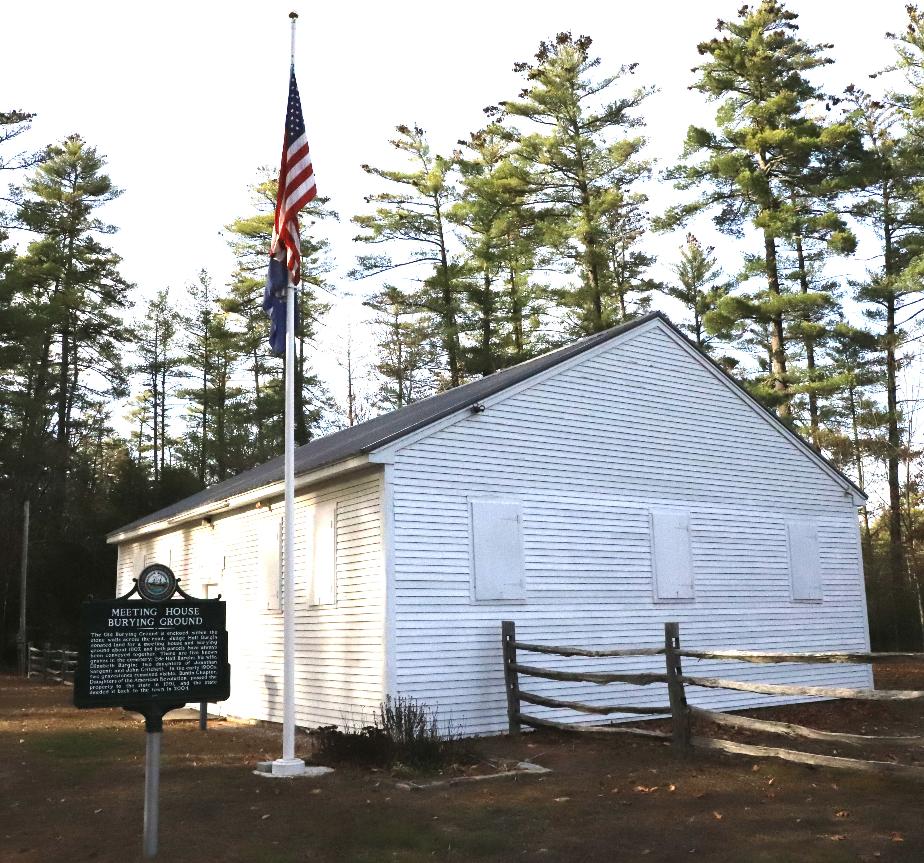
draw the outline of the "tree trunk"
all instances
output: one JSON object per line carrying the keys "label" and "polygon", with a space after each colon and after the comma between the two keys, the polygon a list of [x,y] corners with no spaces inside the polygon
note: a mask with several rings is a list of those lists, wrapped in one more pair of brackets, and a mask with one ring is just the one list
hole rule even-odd
{"label": "tree trunk", "polygon": [[884,252],[884,268],[889,290],[886,300],[886,330],[885,334],[887,409],[887,468],[889,495],[889,567],[893,598],[893,635],[895,647],[899,644],[899,619],[903,605],[905,581],[904,549],[902,544],[901,495],[899,480],[900,437],[898,408],[896,299],[892,284],[897,269],[893,245],[893,224],[889,184],[884,183],[882,189]]}
{"label": "tree trunk", "polygon": [[599,266],[599,253],[597,247],[597,239],[593,230],[589,189],[585,181],[579,181],[579,189],[581,197],[582,210],[586,224],[586,228],[582,233],[581,240],[584,245],[584,257],[585,273],[591,292],[592,317],[591,326],[591,332],[598,332],[604,328],[604,320],[602,304],[603,299]]}
{"label": "tree trunk", "polygon": [[[782,313],[778,312],[772,316],[770,323],[770,340],[771,370],[773,386],[782,400],[776,409],[781,419],[790,419],[791,413],[786,378],[787,370],[786,366],[785,339]],[[765,245],[765,261],[769,290],[772,295],[781,296],[778,271],[776,247],[774,237],[765,231],[764,235]]]}
{"label": "tree trunk", "polygon": [[162,478],[165,460],[166,438],[166,386],[167,366],[166,343],[165,341],[162,348],[161,376],[160,397],[161,401],[160,410],[161,431],[160,436],[160,475]]}
{"label": "tree trunk", "polygon": [[483,273],[483,290],[481,332],[481,350],[483,358],[482,376],[491,375],[496,369],[492,347],[493,325],[493,317],[494,313],[491,277],[486,268]]}
{"label": "tree trunk", "polygon": [[627,288],[624,277],[625,267],[624,252],[622,255],[614,242],[611,248],[611,266],[616,295],[620,309],[621,321],[625,321],[628,318],[625,300],[625,295]]}
{"label": "tree trunk", "polygon": [[[865,492],[865,475],[864,464],[859,439],[859,426],[856,401],[856,390],[852,377],[848,386],[848,400],[851,418],[851,424],[854,462],[857,473],[859,489]],[[872,548],[871,532],[868,509],[865,504],[862,508],[863,528],[863,541],[868,555]]]}
{"label": "tree trunk", "polygon": [[57,407],[58,418],[56,441],[61,452],[66,446],[68,436],[67,421],[67,400],[69,385],[70,343],[68,322],[69,314],[65,311],[65,319],[60,331],[61,356],[58,377],[58,403]]}
{"label": "tree trunk", "polygon": [[886,346],[887,398],[887,468],[889,495],[889,534],[890,538],[889,565],[895,609],[894,634],[897,648],[899,637],[899,617],[904,606],[905,580],[904,550],[902,543],[902,505],[899,475],[901,444],[899,429],[899,413],[897,395],[897,359],[896,352],[897,334],[895,297],[890,294],[887,300]]}
{"label": "tree trunk", "polygon": [[261,401],[261,393],[260,370],[258,346],[255,342],[252,353],[253,361],[254,389],[255,429],[258,462],[262,463],[266,459],[263,429],[263,419]]}
{"label": "tree trunk", "polygon": [[[207,453],[207,438],[209,402],[208,397],[208,377],[211,360],[209,330],[211,319],[207,309],[202,312],[203,342],[202,398],[201,438],[200,443],[199,476],[199,482],[204,487],[206,483]],[[208,303],[208,297],[206,292],[204,301]]]}
{"label": "tree trunk", "polygon": [[218,481],[223,481],[227,476],[227,442],[225,438],[225,412],[227,393],[228,364],[226,356],[221,356],[218,362],[218,373],[216,377],[218,385],[216,393],[215,412],[216,447],[215,457],[217,476]]}
{"label": "tree trunk", "polygon": [[[401,407],[410,402],[411,395],[410,390],[410,386],[405,381],[405,373],[404,346],[400,323],[400,316],[397,305],[394,309],[394,323],[396,342],[397,359],[396,374],[396,378],[398,397],[398,403],[397,407]],[[404,391],[407,385],[407,392]]]}
{"label": "tree trunk", "polygon": [[446,350],[450,373],[450,387],[456,387],[461,383],[460,350],[458,327],[455,311],[455,302],[449,272],[449,266],[439,199],[434,198],[434,209],[439,235],[441,291],[443,343]]}
{"label": "tree trunk", "polygon": [[592,213],[590,190],[586,178],[586,171],[581,142],[581,130],[576,122],[572,122],[571,131],[575,146],[575,154],[578,161],[578,175],[577,184],[580,197],[580,209],[585,221],[585,227],[580,238],[584,246],[584,261],[586,277],[591,290],[592,312],[591,332],[598,332],[604,328],[603,303],[600,268],[600,253],[598,247],[598,238],[594,230],[594,221]]}
{"label": "tree trunk", "polygon": [[153,357],[151,371],[152,409],[152,453],[153,475],[154,482],[158,483],[159,478],[158,450],[159,444],[159,379],[158,373],[159,351],[159,321],[154,320],[154,329]]}
{"label": "tree trunk", "polygon": [[511,307],[511,323],[517,363],[522,360],[524,351],[523,326],[523,313],[522,302],[516,280],[516,270],[512,261],[509,265],[509,292]]}
{"label": "tree trunk", "polygon": [[[818,396],[814,389],[816,364],[814,338],[807,334],[803,338],[806,354],[806,365],[808,373],[809,383],[808,395],[810,418],[810,434],[813,445],[820,450],[820,426]],[[797,254],[800,289],[803,295],[807,295],[810,291],[801,236],[796,238],[795,242]],[[812,323],[806,316],[803,320],[807,325]]]}

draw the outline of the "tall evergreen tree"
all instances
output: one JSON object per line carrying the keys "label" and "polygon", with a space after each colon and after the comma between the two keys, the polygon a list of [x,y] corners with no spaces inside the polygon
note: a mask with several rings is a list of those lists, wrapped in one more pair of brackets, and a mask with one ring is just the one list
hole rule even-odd
{"label": "tall evergreen tree", "polygon": [[375,368],[381,380],[379,400],[383,408],[390,410],[398,409],[432,394],[432,377],[429,371],[436,357],[431,334],[425,324],[420,321],[420,314],[411,307],[405,294],[394,286],[386,285],[383,290],[366,301],[366,305],[377,313],[373,323],[377,336],[379,360]]}
{"label": "tall evergreen tree", "polygon": [[643,208],[648,196],[640,193],[627,193],[621,204],[610,211],[605,220],[606,233],[605,240],[613,286],[614,314],[617,320],[626,321],[649,311],[652,292],[661,286],[647,275],[648,270],[655,262],[655,258],[640,249],[639,244],[648,231],[648,215]]}
{"label": "tall evergreen tree", "polygon": [[180,323],[180,314],[170,305],[168,289],[163,289],[147,304],[144,316],[137,326],[136,350],[140,360],[134,370],[142,374],[151,399],[152,458],[153,478],[155,482],[159,481],[164,468],[166,451],[168,447],[168,401],[176,380],[180,376],[183,357],[177,337],[177,329]]}
{"label": "tall evergreen tree", "polygon": [[915,119],[924,108],[924,78],[920,69],[922,45],[918,12],[909,6],[909,28],[898,42],[900,67],[906,76],[908,88],[881,101],[853,86],[845,94],[851,118],[863,139],[864,157],[856,182],[854,217],[873,228],[881,244],[882,265],[857,286],[856,298],[866,305],[866,316],[880,328],[878,344],[884,358],[886,399],[885,450],[888,490],[889,573],[894,604],[892,642],[898,644],[900,624],[898,619],[907,587],[903,533],[900,470],[902,455],[902,415],[899,398],[899,375],[902,359],[903,326],[914,312],[914,305],[920,294],[921,254],[924,249],[924,211],[919,194],[924,173],[924,139]]}
{"label": "tall evergreen tree", "polygon": [[762,266],[765,289],[723,300],[711,320],[726,336],[746,328],[749,321],[769,331],[770,373],[758,393],[775,403],[781,417],[789,419],[792,377],[788,367],[786,319],[805,317],[806,310],[828,301],[816,293],[788,293],[780,272],[779,245],[807,232],[822,234],[832,248],[850,250],[853,240],[835,211],[816,211],[810,206],[824,184],[824,168],[837,159],[851,133],[844,125],[827,126],[818,119],[818,108],[824,97],[805,75],[831,62],[826,55],[831,45],[810,45],[798,37],[797,16],[775,0],[763,0],[757,7],[743,6],[736,21],[718,21],[720,35],[698,45],[698,52],[708,59],[695,70],[700,74],[693,87],[718,105],[715,130],[691,126],[688,132],[682,164],[668,173],[681,189],[702,189],[699,199],[671,210],[662,224],[679,224],[695,212],[715,211],[714,220],[721,231],[738,236],[747,222],[763,234]]}
{"label": "tall evergreen tree", "polygon": [[709,353],[716,338],[705,329],[705,316],[714,310],[717,304],[730,290],[729,281],[720,281],[722,272],[713,253],[714,247],[704,247],[693,234],[687,234],[685,246],[680,249],[680,260],[673,268],[679,284],[669,283],[660,288],[665,294],[681,302],[692,317],[692,322],[679,325],[692,337],[698,348]]}
{"label": "tall evergreen tree", "polygon": [[449,211],[449,218],[462,228],[462,241],[467,254],[466,268],[470,282],[468,296],[471,321],[469,329],[472,345],[466,352],[466,368],[470,373],[486,375],[529,356],[541,308],[541,293],[529,278],[539,253],[541,215],[525,206],[530,183],[528,173],[515,157],[510,134],[498,123],[493,123],[458,143],[462,148],[457,157],[462,179],[459,199]]}
{"label": "tall evergreen tree", "polygon": [[[26,302],[40,304],[44,332],[30,377],[30,414],[53,398],[56,446],[53,461],[62,479],[67,475],[75,414],[81,409],[88,385],[96,393],[107,391],[114,396],[125,392],[126,380],[121,358],[129,333],[122,320],[130,286],[119,274],[120,258],[96,238],[115,229],[96,218],[97,209],[120,194],[104,171],[104,159],[78,136],[73,136],[49,149],[49,157],[26,182],[26,195],[19,212],[20,221],[38,236],[19,263],[19,285],[33,295]],[[31,436],[37,429],[35,414],[25,418],[24,431]]]}
{"label": "tall evergreen tree", "polygon": [[627,95],[606,100],[610,86],[635,71],[635,65],[624,66],[615,74],[596,79],[592,74],[601,61],[590,54],[592,40],[588,37],[573,38],[570,33],[559,33],[553,42],[541,42],[534,63],[518,62],[513,69],[526,77],[526,85],[518,99],[500,103],[500,109],[508,116],[519,120],[526,126],[518,140],[519,155],[529,166],[532,176],[532,204],[552,210],[558,218],[558,253],[574,264],[582,285],[562,297],[575,316],[578,333],[592,333],[605,328],[621,317],[612,262],[614,249],[618,257],[632,244],[639,226],[640,209],[631,218],[632,207],[645,201],[635,185],[650,173],[650,165],[640,157],[645,138],[629,133],[643,124],[636,112],[651,89],[638,87]]}
{"label": "tall evergreen tree", "polygon": [[375,205],[374,212],[355,216],[353,220],[362,231],[355,239],[360,242],[392,248],[405,244],[410,250],[397,261],[388,253],[361,256],[353,275],[359,277],[377,275],[410,266],[424,265],[420,288],[411,294],[413,304],[432,320],[448,369],[447,385],[454,388],[462,382],[464,374],[459,317],[464,284],[460,264],[454,260],[450,251],[447,212],[456,195],[451,176],[453,160],[432,153],[423,128],[400,125],[396,129],[398,136],[389,142],[411,162],[409,170],[391,170],[362,165],[364,171],[391,184],[390,190],[365,197],[366,203]]}

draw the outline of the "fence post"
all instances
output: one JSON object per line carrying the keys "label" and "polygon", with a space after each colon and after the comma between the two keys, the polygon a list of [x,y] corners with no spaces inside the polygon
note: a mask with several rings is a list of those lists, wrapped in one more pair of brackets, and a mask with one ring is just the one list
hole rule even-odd
{"label": "fence post", "polygon": [[207,710],[207,702],[204,701],[199,703],[199,730],[207,730],[207,721],[208,717]]}
{"label": "fence post", "polygon": [[43,675],[43,682],[47,684],[50,670],[49,668],[51,648],[51,643],[46,641],[43,646],[43,661],[42,665]]}
{"label": "fence post", "polygon": [[514,667],[517,661],[515,621],[502,621],[502,642],[505,686],[507,702],[508,722],[508,730],[511,735],[516,735],[520,733],[521,725],[519,720],[520,706],[518,674]]}
{"label": "fence post", "polygon": [[682,675],[681,658],[678,653],[680,645],[679,630],[679,622],[665,623],[665,654],[668,691],[672,717],[672,744],[680,753],[690,749],[690,716],[686,700]]}

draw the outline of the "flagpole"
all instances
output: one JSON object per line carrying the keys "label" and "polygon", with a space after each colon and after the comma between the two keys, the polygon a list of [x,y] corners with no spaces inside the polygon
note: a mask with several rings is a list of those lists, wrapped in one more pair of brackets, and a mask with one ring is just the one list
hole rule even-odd
{"label": "flagpole", "polygon": [[[284,513],[283,641],[283,725],[282,758],[273,762],[272,772],[277,775],[296,775],[305,772],[304,760],[295,757],[295,719],[294,680],[295,668],[294,645],[295,632],[294,621],[294,529],[295,525],[294,474],[295,366],[295,286],[289,270],[286,294],[285,404]],[[294,68],[295,48],[295,33],[297,13],[293,12],[289,16],[291,20],[291,63]]]}

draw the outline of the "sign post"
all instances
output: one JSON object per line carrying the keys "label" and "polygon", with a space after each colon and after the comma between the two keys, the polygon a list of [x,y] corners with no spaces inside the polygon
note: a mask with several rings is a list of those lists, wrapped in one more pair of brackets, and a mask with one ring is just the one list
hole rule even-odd
{"label": "sign post", "polygon": [[[223,701],[230,696],[230,681],[225,603],[219,599],[198,599],[183,592],[170,568],[156,563],[144,568],[129,594],[112,600],[87,600],[81,607],[80,638],[74,684],[74,703],[79,709],[117,706],[145,717],[146,749],[143,851],[147,859],[156,856],[158,842],[160,749],[164,715],[191,702]],[[183,600],[171,601],[177,592]],[[141,599],[130,599],[137,593]]]}

